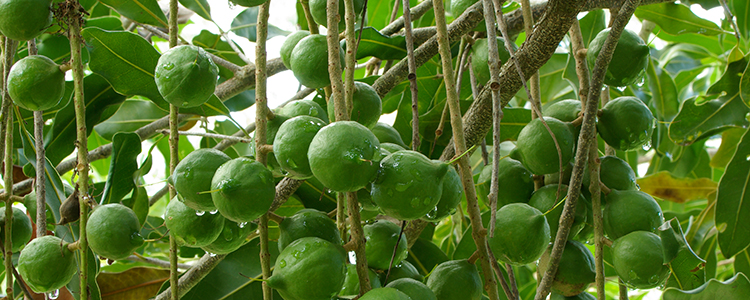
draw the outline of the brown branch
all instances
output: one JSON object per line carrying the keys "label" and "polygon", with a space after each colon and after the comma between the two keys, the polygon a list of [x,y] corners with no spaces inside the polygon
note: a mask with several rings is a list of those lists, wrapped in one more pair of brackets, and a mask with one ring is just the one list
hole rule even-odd
{"label": "brown branch", "polygon": [[595,139],[595,122],[598,106],[600,91],[603,85],[603,78],[622,31],[629,20],[638,4],[639,0],[628,1],[620,8],[618,16],[614,20],[612,28],[596,60],[587,102],[584,109],[584,119],[579,138],[575,161],[569,185],[567,197],[560,220],[559,228],[550,255],[549,266],[537,289],[535,300],[545,299],[549,293],[551,284],[556,272],[570,229],[575,217],[575,208],[579,195],[584,165],[589,155],[589,147],[596,147],[591,141]]}

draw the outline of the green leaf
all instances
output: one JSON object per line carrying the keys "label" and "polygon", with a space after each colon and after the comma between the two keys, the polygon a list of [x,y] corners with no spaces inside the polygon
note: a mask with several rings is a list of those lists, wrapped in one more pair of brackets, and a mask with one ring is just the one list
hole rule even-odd
{"label": "green leaf", "polygon": [[[71,100],[71,104],[57,112],[52,125],[52,129],[46,134],[45,141],[45,147],[47,150],[47,157],[53,164],[57,164],[70,154],[75,148],[76,130],[75,108]],[[94,127],[100,120],[106,108],[111,105],[118,105],[125,100],[126,97],[116,92],[104,78],[96,74],[92,74],[84,78],[84,102],[86,106],[86,132],[90,134]]]}
{"label": "green leaf", "polygon": [[743,40],[747,43],[750,39],[750,2],[743,0],[729,0],[727,4],[728,4],[729,8],[732,13],[736,18],[736,22],[739,29],[739,33]]}
{"label": "green leaf", "polygon": [[[67,37],[60,35],[47,35],[45,34],[40,37],[37,43],[37,48],[38,54],[46,56],[54,61],[58,64],[62,64],[70,59],[70,42]],[[81,50],[82,60],[85,65],[89,60],[89,52],[84,48]]]}
{"label": "green leaf", "polygon": [[[234,32],[238,35],[246,38],[253,42],[256,42],[257,32],[257,20],[259,7],[250,7],[242,12],[232,21],[230,30]],[[268,34],[267,38],[269,39],[276,36],[284,36],[289,34],[289,32],[283,30],[273,25],[268,24]]]}
{"label": "green leaf", "polygon": [[717,194],[716,213],[716,227],[719,232],[719,245],[721,250],[725,257],[730,258],[750,245],[750,227],[747,222],[750,217],[750,189],[747,188],[750,186],[750,128],[743,136],[732,159],[725,170],[725,172],[720,181]]}
{"label": "green leaf", "polygon": [[693,290],[685,291],[673,288],[669,288],[665,290],[662,296],[664,300],[711,300],[715,299],[730,300],[745,300],[750,293],[750,282],[744,274],[738,273],[727,281],[721,282],[715,279],[710,280],[701,286]]}
{"label": "green leaf", "polygon": [[733,265],[734,267],[735,273],[750,273],[750,251],[749,253],[747,248],[739,253],[735,256],[735,260]]}
{"label": "green leaf", "polygon": [[87,19],[86,22],[85,27],[97,27],[106,30],[116,31],[117,30],[124,30],[121,20],[117,17],[111,16],[101,16],[103,17],[91,18]]}
{"label": "green leaf", "polygon": [[648,85],[652,95],[652,99],[651,104],[654,106],[658,120],[667,121],[671,121],[679,111],[679,101],[677,88],[672,78],[668,72],[655,64],[651,59],[647,67],[647,75]]}
{"label": "green leaf", "polygon": [[584,45],[588,46],[591,40],[602,30],[606,28],[605,15],[605,10],[599,9],[588,12],[579,22]]}
{"label": "green leaf", "polygon": [[666,32],[673,35],[679,35],[685,33],[695,33],[705,35],[716,35],[724,33],[719,26],[712,22],[701,18],[694,14],[689,7],[680,4],[670,3],[659,3],[637,7],[635,14],[637,18],[649,20],[657,24]]}
{"label": "green leaf", "polygon": [[658,26],[653,31],[657,37],[667,42],[684,43],[701,46],[713,53],[717,55],[721,55],[730,50],[736,45],[737,41],[732,35],[723,35],[709,36],[693,33],[687,33],[679,35],[672,35],[667,33]]}
{"label": "green leaf", "polygon": [[636,179],[642,191],[658,198],[678,203],[684,203],[693,200],[706,199],[709,194],[715,192],[718,184],[707,178],[690,179],[688,178],[674,178],[670,172],[662,171],[656,174]]}
{"label": "green leaf", "polygon": [[168,104],[162,97],[157,88],[154,78],[154,74],[160,55],[150,43],[135,33],[124,31],[107,31],[96,28],[85,28],[81,33],[89,48],[91,59],[89,66],[92,72],[99,74],[109,82],[118,93],[125,95],[139,95],[147,97],[164,110],[168,111]]}
{"label": "green leaf", "polygon": [[741,138],[745,132],[745,130],[741,128],[732,128],[722,132],[721,140],[721,144],[719,148],[712,158],[710,163],[711,167],[716,168],[724,169],[733,157]]}
{"label": "green leaf", "polygon": [[196,13],[203,18],[207,20],[212,21],[210,8],[209,4],[207,0],[179,0],[180,4],[191,10]]}
{"label": "green leaf", "polygon": [[140,23],[141,23],[168,28],[167,19],[156,0],[100,0],[98,1],[110,7],[123,16]]}
{"label": "green leaf", "polygon": [[229,109],[225,106],[223,102],[214,94],[212,94],[206,103],[200,106],[191,108],[186,108],[180,109],[180,113],[192,114],[196,114],[202,116],[215,116],[219,115],[226,116],[231,118]]}
{"label": "green leaf", "polygon": [[673,161],[670,159],[659,155],[655,155],[652,160],[650,165],[648,174],[653,174],[659,171],[667,171],[671,172],[672,177],[679,178],[711,178],[711,169],[709,165],[710,158],[704,146],[704,142],[702,141],[683,148],[683,152],[678,159]]}
{"label": "green leaf", "polygon": [[678,114],[674,119],[669,129],[669,137],[676,143],[682,145],[688,145],[698,140],[705,138],[732,127],[747,127],[750,123],[745,116],[750,110],[742,101],[739,95],[739,86],[740,76],[744,71],[747,64],[747,57],[729,64],[722,78],[708,89],[707,96],[720,95],[717,99],[710,100],[700,105],[696,104],[697,98],[688,99],[683,104]]}
{"label": "green leaf", "polygon": [[[210,299],[262,299],[261,282],[259,280],[261,273],[261,269],[259,257],[259,253],[260,249],[258,241],[251,241],[244,246],[228,255],[202,280],[185,295],[181,299],[187,300]],[[278,247],[274,241],[269,244],[269,251],[271,255],[270,264],[273,265],[278,255]],[[283,299],[277,294],[273,297],[277,299]]]}
{"label": "green leaf", "polygon": [[[384,60],[400,60],[406,56],[406,44],[405,37],[401,36],[396,36],[392,37],[381,34],[379,31],[372,27],[366,27],[361,30],[361,38],[356,55],[358,60],[360,59],[371,56]],[[343,49],[346,50],[346,43],[342,39],[341,44]],[[360,30],[356,31],[355,35],[359,36]]]}
{"label": "green leaf", "polygon": [[672,273],[669,280],[675,282],[679,288],[683,290],[696,288],[705,283],[705,272],[703,268],[706,262],[695,254],[685,239],[681,227],[677,218],[674,218],[659,227],[659,232],[662,242],[664,256],[664,263],[668,265]]}
{"label": "green leaf", "polygon": [[[741,76],[739,89],[740,91],[740,96],[743,102],[748,106],[750,106],[750,72],[747,72],[747,66],[745,70]],[[750,66],[750,60],[747,65]]]}
{"label": "green leaf", "polygon": [[146,125],[167,115],[168,114],[151,102],[142,100],[130,99],[124,102],[114,114],[108,119],[96,125],[94,128],[99,135],[108,140],[112,140],[113,136],[118,132],[133,132],[139,128]]}
{"label": "green leaf", "polygon": [[133,177],[138,168],[137,157],[141,151],[141,138],[135,133],[119,133],[114,135],[112,142],[112,153],[109,173],[100,204],[119,203],[122,198],[132,191],[135,186],[135,180]]}

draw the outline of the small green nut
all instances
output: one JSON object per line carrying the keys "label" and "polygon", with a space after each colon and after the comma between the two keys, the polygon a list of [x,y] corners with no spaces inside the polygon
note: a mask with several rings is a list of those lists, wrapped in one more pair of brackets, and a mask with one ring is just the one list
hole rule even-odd
{"label": "small green nut", "polygon": [[597,131],[602,139],[609,145],[618,150],[626,151],[638,149],[651,140],[656,120],[649,108],[639,99],[635,97],[623,96],[610,101],[601,109],[601,115],[598,119],[597,124]]}
{"label": "small green nut", "polygon": [[53,16],[51,8],[52,1],[48,0],[0,0],[0,34],[17,41],[25,41],[33,39],[41,34],[51,25]]}
{"label": "small green nut", "polygon": [[[15,253],[21,250],[31,239],[33,229],[30,218],[19,208],[13,207],[12,210],[12,229],[11,238],[12,244],[11,251]],[[5,215],[6,207],[0,207],[0,236],[5,237]]]}
{"label": "small green nut", "polygon": [[221,215],[207,212],[200,212],[190,208],[176,198],[176,197],[171,200],[167,206],[165,214],[165,223],[170,232],[175,238],[178,244],[189,247],[198,248],[206,246],[214,242],[219,236],[223,229],[225,220]]}
{"label": "small green nut", "polygon": [[[399,237],[400,227],[392,222],[381,220],[374,223],[366,225],[363,228],[365,239],[366,239],[365,250],[368,266],[375,269],[382,270],[387,270],[390,265],[392,256],[394,266],[398,265],[406,258],[408,253],[406,237],[403,233]],[[394,248],[396,248],[394,257],[393,258]]]}
{"label": "small green nut", "polygon": [[41,111],[51,109],[59,104],[65,92],[65,75],[56,63],[45,56],[37,55],[32,55],[24,58],[15,63],[11,68],[8,77],[8,92],[15,104],[27,110],[34,111]]}
{"label": "small green nut", "polygon": [[70,282],[72,278],[77,272],[77,266],[75,253],[69,250],[66,243],[59,238],[54,236],[43,236],[32,241],[22,250],[19,256],[17,270],[26,283],[34,293],[46,293],[54,291],[61,288]]}
{"label": "small green nut", "polygon": [[215,254],[228,254],[238,249],[244,245],[250,240],[246,239],[257,229],[257,225],[254,223],[236,223],[225,219],[223,228],[216,240],[210,244],[201,248],[207,252]]}
{"label": "small green nut", "polygon": [[220,166],[215,173],[211,181],[212,199],[219,212],[224,217],[235,222],[242,223],[253,221],[268,211],[274,199],[276,191],[272,173],[261,163],[246,157],[240,157],[228,161]]}
{"label": "small green nut", "polygon": [[156,84],[159,92],[166,101],[180,108],[187,108],[200,106],[206,102],[213,94],[217,85],[218,75],[218,67],[213,61],[206,51],[199,47],[190,45],[183,45],[172,48],[160,56],[154,75]]}
{"label": "small green nut", "polygon": [[144,241],[140,234],[140,224],[137,216],[133,210],[128,207],[118,203],[112,203],[98,206],[93,211],[86,225],[86,233],[89,245],[94,252],[99,255],[114,260],[120,260],[129,256],[134,250],[142,245]]}

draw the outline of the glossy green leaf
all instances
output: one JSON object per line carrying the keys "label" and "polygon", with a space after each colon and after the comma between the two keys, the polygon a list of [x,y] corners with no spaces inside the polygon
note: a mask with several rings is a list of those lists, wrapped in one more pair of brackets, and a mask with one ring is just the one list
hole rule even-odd
{"label": "glossy green leaf", "polygon": [[669,121],[679,112],[679,105],[678,92],[675,84],[671,76],[667,71],[655,64],[652,59],[647,66],[647,82],[652,94],[651,104],[654,106],[656,114],[658,120]]}
{"label": "glossy green leaf", "polygon": [[[259,258],[259,242],[255,239],[239,249],[228,255],[202,280],[185,295],[181,299],[189,300],[218,299],[262,299],[261,282],[256,279],[260,278],[261,270]],[[272,256],[270,260],[272,267],[278,255],[278,248],[275,242],[269,242],[269,251]],[[282,299],[277,293],[274,299]]]}
{"label": "glossy green leaf", "polygon": [[673,162],[679,159],[683,152],[685,147],[680,145],[675,144],[669,137],[668,132],[669,129],[667,123],[658,122],[652,136],[652,147],[656,150],[658,154],[667,158]]}
{"label": "glossy green leaf", "polygon": [[730,50],[736,45],[737,41],[735,37],[730,35],[723,35],[709,36],[693,33],[687,33],[679,35],[672,35],[667,33],[658,26],[652,32],[659,38],[667,42],[684,43],[701,46],[713,53],[717,55],[721,55]]}
{"label": "glossy green leaf", "polygon": [[590,11],[579,21],[584,45],[588,46],[591,40],[602,30],[606,28],[605,13],[601,8],[597,10]]}
{"label": "glossy green leaf", "polygon": [[717,236],[714,234],[709,236],[703,244],[700,250],[699,256],[706,261],[704,269],[707,281],[708,279],[716,278],[718,265],[717,251]]}
{"label": "glossy green leaf", "polygon": [[750,293],[750,282],[744,274],[738,273],[733,277],[723,282],[713,279],[710,280],[701,286],[691,290],[685,291],[673,288],[669,288],[665,290],[662,296],[664,300],[711,300],[715,299],[730,300],[745,300]]}
{"label": "glossy green leaf", "polygon": [[685,239],[681,227],[676,217],[659,227],[659,233],[662,243],[664,255],[664,263],[668,265],[672,274],[668,280],[675,282],[677,287],[683,290],[696,288],[705,283],[705,272],[703,268],[705,261],[695,254]]}
{"label": "glossy green leaf", "polygon": [[143,226],[147,220],[149,209],[149,196],[145,188],[143,186],[139,187],[134,187],[131,197],[122,200],[121,203],[126,206],[132,209],[138,218],[140,225]]}
{"label": "glossy green leaf", "polygon": [[135,133],[119,133],[114,135],[112,142],[112,151],[110,168],[101,202],[100,204],[119,203],[122,198],[132,191],[135,186],[135,181],[134,174],[138,168],[137,157],[141,151],[141,138]]}
{"label": "glossy green leaf", "polygon": [[220,115],[225,116],[229,116],[230,111],[218,97],[213,93],[205,104],[197,107],[187,108],[180,109],[180,113],[193,114],[204,116],[215,116]]}
{"label": "glossy green leaf", "polygon": [[113,16],[101,16],[103,17],[91,18],[87,19],[86,22],[85,27],[97,27],[106,30],[116,31],[119,30],[124,30],[121,20],[117,17]]}
{"label": "glossy green leaf", "polygon": [[739,83],[741,74],[744,73],[747,62],[747,58],[730,63],[722,78],[708,89],[707,96],[719,95],[718,99],[709,100],[701,105],[696,105],[697,98],[688,99],[683,104],[678,114],[674,119],[669,129],[669,136],[676,144],[687,145],[732,127],[745,127],[749,125],[746,115],[750,110],[742,101],[739,95]]}
{"label": "glossy green leaf", "polygon": [[[62,64],[70,59],[70,42],[67,37],[60,35],[42,35],[37,43],[37,50],[39,55],[43,55],[48,57],[57,63]],[[81,50],[82,59],[83,63],[87,63],[89,59],[89,53],[84,47]]]}
{"label": "glossy green leaf", "polygon": [[745,130],[741,128],[732,128],[722,132],[721,140],[721,144],[719,148],[712,158],[710,163],[712,168],[725,168],[730,161],[734,154],[737,148],[737,144],[739,143],[741,138],[745,132]]}
{"label": "glossy green leaf", "polygon": [[150,43],[135,33],[123,31],[106,31],[96,28],[87,28],[82,31],[82,35],[88,45],[91,57],[89,69],[107,79],[118,93],[125,95],[139,95],[147,97],[163,109],[168,110],[168,104],[162,97],[157,88],[154,78],[154,74],[160,55]]}
{"label": "glossy green leaf", "polygon": [[738,28],[741,36],[746,43],[750,40],[750,2],[743,0],[729,0],[727,4],[730,10],[735,17]]}
{"label": "glossy green leaf", "polygon": [[680,4],[670,3],[659,3],[637,7],[635,14],[637,18],[649,20],[659,25],[663,30],[672,35],[679,35],[685,33],[696,33],[706,35],[716,35],[724,33],[719,26],[712,22],[701,18],[694,14],[689,7]]}
{"label": "glossy green leaf", "polygon": [[167,19],[156,0],[98,0],[102,3],[110,7],[123,16],[140,23],[141,23],[168,28]]}
{"label": "glossy green leaf", "polygon": [[750,217],[750,175],[750,129],[743,136],[732,159],[725,169],[725,172],[720,181],[717,194],[716,213],[716,227],[719,232],[719,246],[724,256],[728,258],[733,256],[747,247],[750,243],[750,227],[747,222]]}
{"label": "glossy green leaf", "polygon": [[[244,37],[253,42],[255,42],[257,35],[257,20],[259,8],[258,6],[248,8],[235,17],[231,24],[231,31],[240,36]],[[284,36],[290,33],[268,23],[268,34],[267,38],[269,39],[276,36]]]}
{"label": "glossy green leaf", "polygon": [[[358,60],[359,59],[372,56],[384,60],[400,60],[406,56],[406,44],[405,37],[401,36],[394,36],[392,37],[383,35],[373,27],[365,27],[361,32],[361,37],[356,55]],[[342,39],[341,44],[343,49],[346,50],[346,43]],[[360,30],[357,30],[355,34],[359,37]]]}
{"label": "glossy green leaf", "polygon": [[[57,164],[63,159],[72,153],[75,148],[76,133],[75,106],[71,104],[57,112],[51,130],[46,134],[45,141],[45,146],[47,150],[47,157],[53,164]],[[86,105],[86,127],[88,134],[100,120],[105,109],[111,105],[118,105],[125,100],[126,97],[116,92],[104,78],[96,74],[92,74],[84,78],[84,101]]]}
{"label": "glossy green leaf", "polygon": [[683,148],[683,152],[677,160],[673,161],[669,158],[658,155],[654,156],[649,167],[648,174],[653,174],[660,171],[669,171],[674,178],[711,178],[711,169],[709,165],[710,159],[709,155],[704,146],[704,142],[702,141]]}
{"label": "glossy green leaf", "polygon": [[210,6],[207,0],[179,0],[179,3],[196,13],[203,18],[207,20],[212,20]]}
{"label": "glossy green leaf", "polygon": [[146,125],[167,115],[168,114],[151,102],[142,100],[130,99],[124,102],[119,108],[116,113],[106,120],[96,125],[94,128],[99,135],[108,140],[112,140],[113,136],[118,132],[133,132],[139,128]]}

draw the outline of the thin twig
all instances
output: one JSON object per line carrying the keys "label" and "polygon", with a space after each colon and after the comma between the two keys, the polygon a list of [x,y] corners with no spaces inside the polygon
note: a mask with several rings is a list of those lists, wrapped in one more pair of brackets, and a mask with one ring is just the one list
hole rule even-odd
{"label": "thin twig", "polygon": [[[170,268],[170,262],[150,257],[146,257],[136,253],[136,254],[129,256],[123,260],[142,262],[148,263],[153,265],[165,268]],[[178,263],[177,268],[184,270],[189,270],[192,266],[188,264]]]}
{"label": "thin twig", "polygon": [[[178,135],[185,136],[198,136],[218,139],[227,140],[231,140],[240,143],[251,143],[255,141],[253,139],[233,136],[227,135],[210,133],[200,132],[178,131]],[[162,129],[157,132],[164,134],[169,135],[171,130],[167,129]]]}
{"label": "thin twig", "polygon": [[[178,145],[179,147],[178,120],[179,108],[170,103],[169,126],[170,133],[168,139],[170,151],[170,174],[173,174],[179,159]],[[170,290],[172,294],[172,300],[178,300],[180,291],[179,287],[177,263],[178,255],[177,257],[178,246],[174,234],[170,233],[169,237],[170,251]],[[178,13],[178,0],[170,0],[169,13],[169,37],[168,39],[170,48],[178,46],[178,37],[179,31],[177,23]],[[170,185],[169,192],[169,201],[175,201],[176,193],[174,186]]]}
{"label": "thin twig", "polygon": [[579,137],[574,166],[569,184],[567,198],[560,221],[559,227],[550,256],[549,266],[538,286],[535,300],[545,299],[549,293],[551,284],[556,272],[570,229],[575,217],[575,208],[579,195],[584,165],[590,154],[589,147],[597,147],[592,141],[595,137],[595,122],[601,88],[606,70],[622,31],[629,20],[638,4],[639,0],[632,0],[626,2],[621,8],[617,17],[614,21],[612,28],[596,60],[586,105],[584,109],[584,119]]}
{"label": "thin twig", "polygon": [[190,268],[179,278],[178,285],[180,294],[172,298],[172,290],[168,289],[158,295],[155,299],[158,300],[164,300],[178,298],[182,297],[196,285],[218,265],[227,255],[218,255],[206,253]]}
{"label": "thin twig", "polygon": [[[455,153],[465,153],[467,148],[464,135],[458,96],[456,93],[455,81],[452,67],[450,45],[447,25],[445,19],[445,10],[441,0],[433,0],[433,6],[437,30],[437,39],[438,45],[444,77],[445,88],[450,111],[452,129],[455,143]],[[481,215],[478,204],[471,170],[467,156],[462,156],[458,161],[460,169],[460,174],[467,201],[469,214],[472,225],[472,235],[480,255],[480,265],[484,274],[488,274],[492,273],[489,259],[488,250],[481,220]],[[499,299],[496,282],[492,276],[485,276],[484,286],[488,294],[490,300],[495,300]]]}
{"label": "thin twig", "polygon": [[309,1],[307,0],[300,0],[300,3],[303,9],[304,15],[308,25],[308,28],[311,34],[317,34],[319,33],[318,28],[318,24],[316,24],[311,14],[309,7]]}
{"label": "thin twig", "polygon": [[[13,144],[13,113],[8,113],[3,115],[5,126],[5,145],[3,158],[4,164],[3,176],[4,182],[4,186],[13,186],[13,163],[12,156],[14,151]],[[14,55],[16,51],[17,42],[6,37],[4,41],[3,57],[4,73],[3,72],[4,83],[2,96],[3,100],[3,106],[9,107],[3,111],[10,112],[14,108],[7,90],[7,80],[10,69],[14,62]],[[8,299],[13,300],[13,274],[11,270],[14,268],[11,259],[5,259],[4,269],[5,267],[6,292]],[[12,222],[6,221],[3,229],[5,234],[3,239],[7,249],[2,249],[3,253],[3,257],[12,257]],[[11,190],[10,197],[5,197],[5,211],[4,220],[12,220],[13,210],[9,209],[12,205],[12,199],[13,193]]]}
{"label": "thin twig", "polygon": [[[598,186],[600,168],[598,156],[598,151],[596,147],[590,147],[588,162],[588,166],[591,176],[591,182],[596,182],[590,186],[592,207],[594,220],[593,219],[595,238],[595,261],[596,279],[597,299],[601,300],[605,300],[605,279],[603,259],[603,247],[601,240],[603,233],[600,192],[599,185]],[[570,28],[571,52],[576,62],[576,70],[579,81],[579,87],[578,94],[583,108],[587,104],[590,82],[588,65],[586,61],[585,48],[579,23],[576,19]],[[595,133],[592,138],[596,139]],[[593,140],[589,143],[596,143]],[[593,128],[594,132],[597,129]]]}
{"label": "thin twig", "polygon": [[624,283],[622,279],[619,279],[619,300],[628,300],[628,289],[626,285]]}
{"label": "thin twig", "polygon": [[[407,77],[410,83],[410,87],[412,103],[412,150],[418,151],[420,145],[419,130],[418,92],[416,77],[416,72],[417,68],[414,53],[414,40],[412,32],[411,15],[411,10],[409,0],[403,0],[403,11],[404,29],[407,52],[407,60],[409,73]],[[398,0],[397,3],[393,6],[398,7]]]}
{"label": "thin twig", "polygon": [[730,21],[730,23],[734,29],[736,38],[738,42],[738,45],[741,40],[740,32],[738,26],[730,9],[727,4],[726,0],[719,0],[723,8],[725,14],[725,18]]}
{"label": "thin twig", "polygon": [[[267,123],[271,115],[271,113],[267,105],[267,86],[266,59],[267,55],[266,44],[268,33],[268,22],[270,6],[270,0],[261,5],[258,13],[257,22],[256,55],[256,84],[255,97],[256,117],[255,122],[256,126],[255,137],[256,160],[264,165],[267,165],[267,153],[266,149],[267,139]],[[260,258],[262,274],[262,279],[267,280],[271,275],[270,256],[268,234],[268,212],[259,218],[260,246]],[[269,300],[273,299],[273,292],[271,287],[264,281],[262,285],[263,300]]]}

